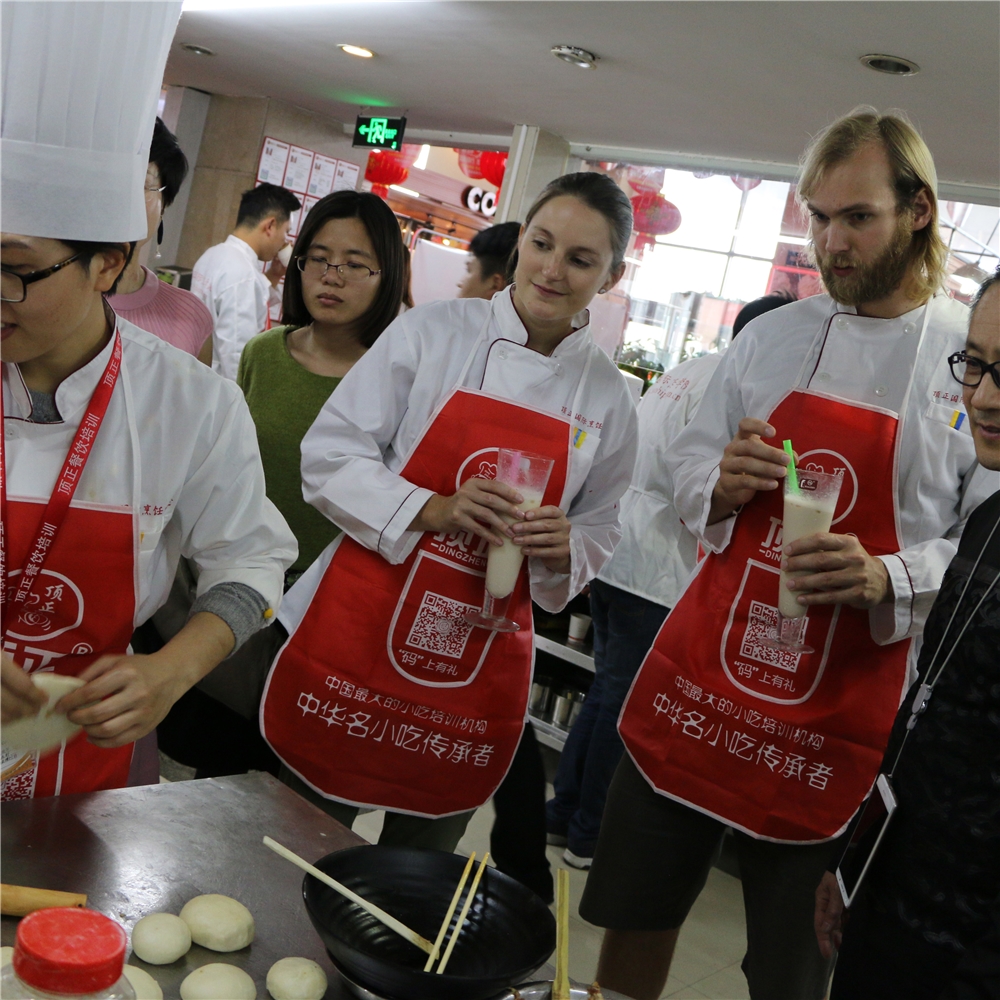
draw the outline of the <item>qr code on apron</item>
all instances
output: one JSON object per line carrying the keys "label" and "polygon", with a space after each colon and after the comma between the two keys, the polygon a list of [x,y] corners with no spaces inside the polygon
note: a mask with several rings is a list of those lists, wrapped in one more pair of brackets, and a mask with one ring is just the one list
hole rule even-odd
{"label": "qr code on apron", "polygon": [[778,625],[778,608],[752,599],[749,608],[748,620],[740,648],[741,655],[773,667],[777,667],[792,673],[797,672],[800,657],[798,653],[771,648],[763,644],[765,639],[776,633]]}
{"label": "qr code on apron", "polygon": [[429,591],[424,594],[406,642],[409,646],[458,659],[463,656],[468,639],[474,628],[462,618],[466,612],[479,610],[473,606]]}

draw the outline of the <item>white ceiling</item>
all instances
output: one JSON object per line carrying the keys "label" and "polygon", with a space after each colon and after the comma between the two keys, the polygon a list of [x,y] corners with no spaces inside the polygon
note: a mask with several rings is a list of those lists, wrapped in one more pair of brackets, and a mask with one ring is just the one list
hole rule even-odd
{"label": "white ceiling", "polygon": [[[536,124],[602,156],[613,157],[615,147],[678,152],[725,160],[794,165],[808,137],[833,118],[860,103],[904,109],[918,125],[935,155],[940,179],[948,184],[948,197],[995,202],[1000,185],[1000,5],[992,0],[832,0],[657,2],[551,0],[419,0],[235,7],[236,0],[195,0],[234,5],[228,10],[185,10],[168,65],[165,82],[226,94],[272,96],[347,123],[366,105],[408,115],[408,135],[417,139],[423,130],[508,136],[514,123]],[[873,52],[903,56],[919,64],[922,72],[909,78],[889,77],[862,67],[857,57]],[[580,45],[601,57],[597,70],[579,70],[552,57],[547,50],[556,43]],[[378,54],[369,61],[345,55],[335,45],[345,42],[366,46]],[[182,41],[206,45],[218,54],[200,58],[179,48]]]}

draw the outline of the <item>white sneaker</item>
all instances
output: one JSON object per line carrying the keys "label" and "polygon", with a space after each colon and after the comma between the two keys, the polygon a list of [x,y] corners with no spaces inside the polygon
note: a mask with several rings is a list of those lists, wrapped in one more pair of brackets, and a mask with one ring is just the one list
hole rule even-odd
{"label": "white sneaker", "polygon": [[592,864],[593,858],[588,856],[579,856],[573,853],[567,848],[563,854],[563,860],[571,867],[582,870],[586,870],[590,868]]}

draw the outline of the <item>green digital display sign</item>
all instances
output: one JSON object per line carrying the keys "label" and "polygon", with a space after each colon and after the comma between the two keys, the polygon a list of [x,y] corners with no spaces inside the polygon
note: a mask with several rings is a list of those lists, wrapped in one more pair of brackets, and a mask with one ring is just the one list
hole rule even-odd
{"label": "green digital display sign", "polygon": [[354,147],[378,148],[399,151],[402,145],[406,121],[405,117],[397,118],[357,116],[353,142]]}

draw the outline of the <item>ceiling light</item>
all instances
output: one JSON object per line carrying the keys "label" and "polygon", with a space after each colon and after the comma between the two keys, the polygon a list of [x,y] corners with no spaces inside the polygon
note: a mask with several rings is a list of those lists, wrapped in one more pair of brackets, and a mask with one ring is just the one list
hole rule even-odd
{"label": "ceiling light", "polygon": [[374,53],[372,51],[362,47],[350,44],[339,44],[338,47],[346,53],[354,56],[368,59],[373,57]]}
{"label": "ceiling light", "polygon": [[869,68],[875,71],[891,75],[902,76],[914,75],[920,71],[920,67],[911,60],[901,57],[883,54],[868,54],[860,57],[860,61]]}
{"label": "ceiling light", "polygon": [[191,43],[182,43],[180,48],[199,56],[214,56],[216,52],[206,47]]}
{"label": "ceiling light", "polygon": [[568,45],[555,45],[549,51],[558,58],[577,67],[588,69],[596,68],[598,57],[594,54],[580,47]]}
{"label": "ceiling light", "polygon": [[389,189],[414,198],[419,198],[420,196],[419,192],[408,188],[397,185],[388,185]]}

